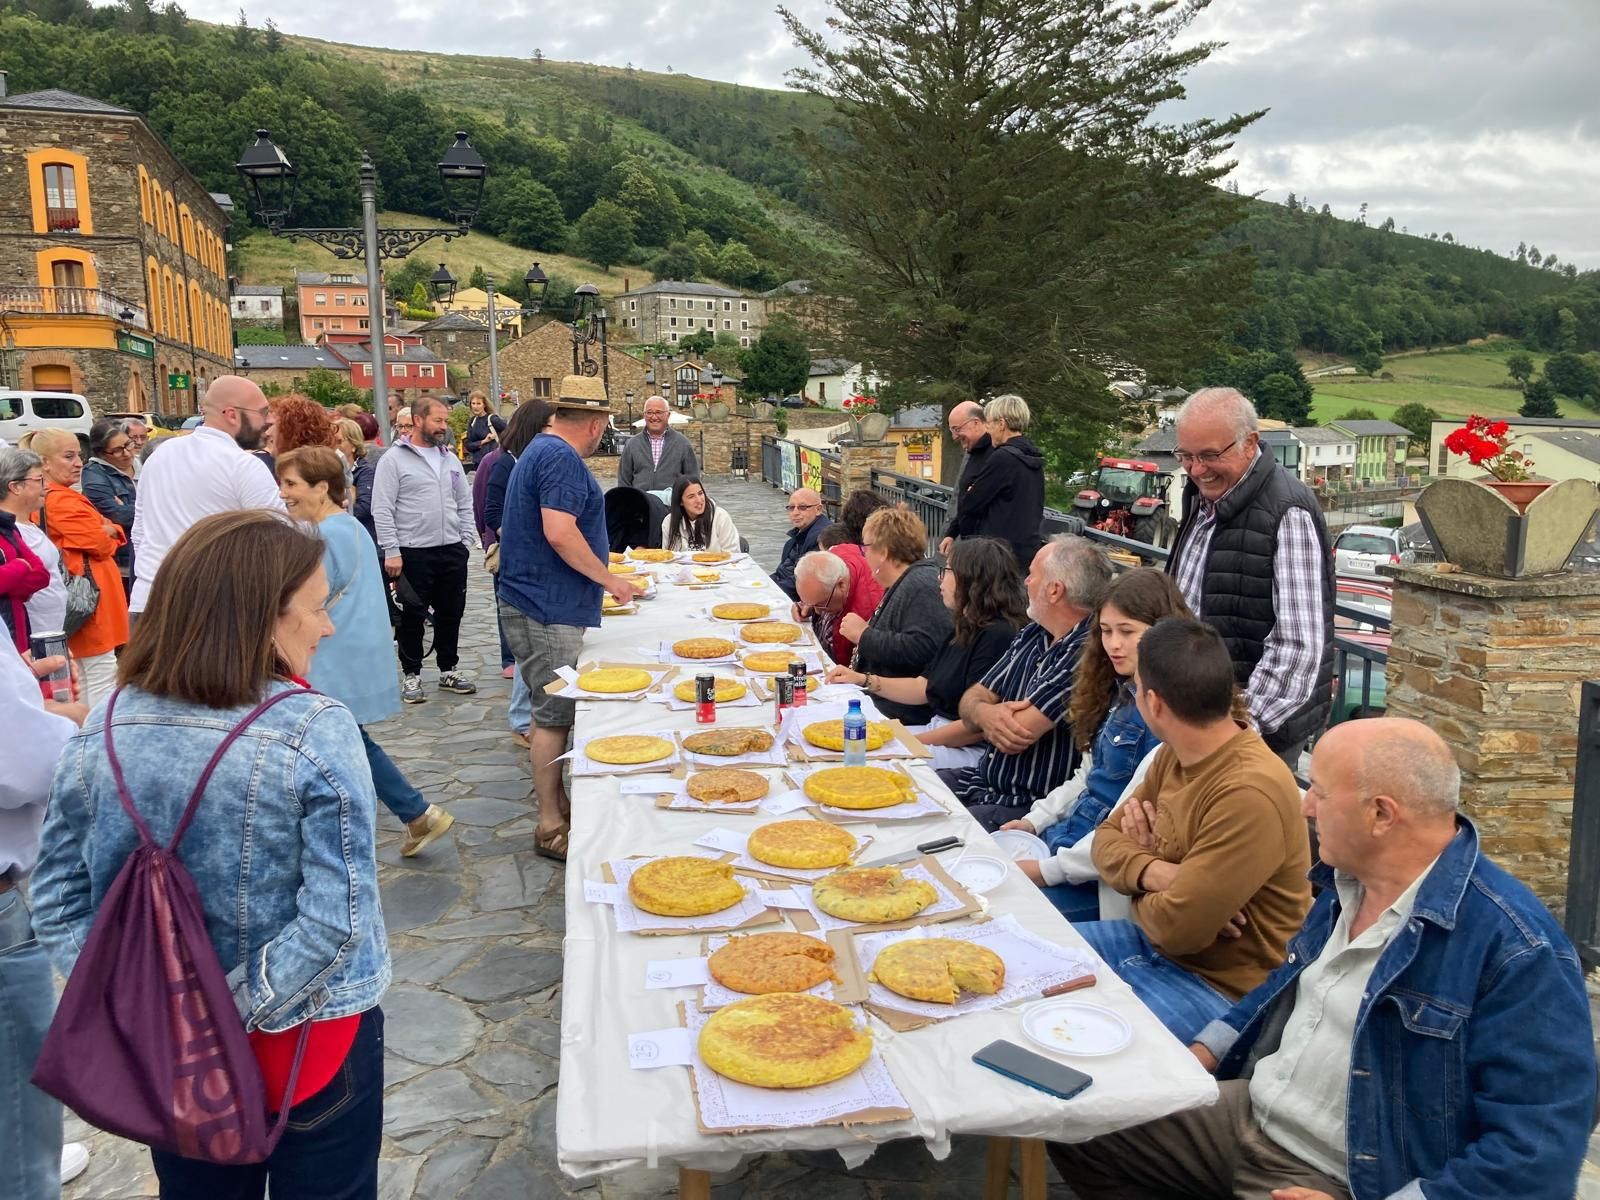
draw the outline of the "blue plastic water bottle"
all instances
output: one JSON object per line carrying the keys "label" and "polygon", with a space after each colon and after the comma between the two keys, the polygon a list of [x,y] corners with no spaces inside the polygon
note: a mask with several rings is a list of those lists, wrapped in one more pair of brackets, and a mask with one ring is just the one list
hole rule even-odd
{"label": "blue plastic water bottle", "polygon": [[848,711],[843,720],[844,760],[845,766],[865,766],[867,761],[867,721],[861,710],[861,700],[853,699],[848,702]]}

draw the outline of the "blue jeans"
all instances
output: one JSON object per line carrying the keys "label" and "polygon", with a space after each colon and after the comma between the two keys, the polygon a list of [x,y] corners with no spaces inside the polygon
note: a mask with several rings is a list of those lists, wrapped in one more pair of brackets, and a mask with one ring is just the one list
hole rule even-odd
{"label": "blue jeans", "polygon": [[513,674],[511,697],[508,714],[509,725],[514,731],[527,735],[532,723],[532,694],[520,671]]}
{"label": "blue jeans", "polygon": [[1081,884],[1068,883],[1044,887],[1041,893],[1067,920],[1075,925],[1082,923],[1099,922],[1099,883],[1093,880]]}
{"label": "blue jeans", "polygon": [[163,1200],[264,1200],[269,1185],[276,1200],[376,1200],[383,1114],[383,1013],[376,1007],[362,1014],[360,1028],[345,1062],[328,1085],[292,1109],[282,1140],[265,1163],[242,1166],[222,1166],[151,1149],[151,1157]]}
{"label": "blue jeans", "polygon": [[29,910],[18,888],[0,895],[0,1144],[8,1148],[0,1191],[23,1200],[55,1200],[59,1197],[63,1122],[62,1105],[29,1082],[56,1004],[51,968],[43,949],[34,937]]}
{"label": "blue jeans", "polygon": [[1091,921],[1073,927],[1132,989],[1138,997],[1181,1042],[1189,1044],[1209,1022],[1224,1015],[1234,1003],[1199,977],[1162,956],[1134,921]]}
{"label": "blue jeans", "polygon": [[377,798],[396,816],[407,823],[423,815],[428,806],[427,800],[409,781],[387,754],[371,738],[363,726],[361,733]]}

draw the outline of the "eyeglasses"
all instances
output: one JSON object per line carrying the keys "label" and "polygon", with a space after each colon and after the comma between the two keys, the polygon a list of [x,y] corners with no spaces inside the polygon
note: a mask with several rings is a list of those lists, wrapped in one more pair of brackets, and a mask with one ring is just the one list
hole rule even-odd
{"label": "eyeglasses", "polygon": [[785,511],[792,512],[802,512],[813,508],[820,507],[820,505],[814,504],[790,504],[785,506]]}
{"label": "eyeglasses", "polygon": [[45,484],[45,477],[42,474],[38,475],[31,475],[23,478],[16,482],[40,485]]}
{"label": "eyeglasses", "polygon": [[1187,467],[1196,463],[1209,466],[1218,462],[1238,444],[1240,439],[1236,438],[1220,450],[1211,450],[1194,453],[1179,450],[1174,452],[1174,456],[1180,465]]}
{"label": "eyeglasses", "polygon": [[952,435],[974,422],[983,422],[984,418],[979,415],[971,416],[959,423],[949,426]]}
{"label": "eyeglasses", "polygon": [[947,563],[942,563],[939,568],[938,575],[939,580],[942,581],[945,576],[953,571],[953,567]]}
{"label": "eyeglasses", "polygon": [[125,442],[118,445],[107,447],[105,453],[112,455],[118,455],[129,452],[132,448],[132,442]]}

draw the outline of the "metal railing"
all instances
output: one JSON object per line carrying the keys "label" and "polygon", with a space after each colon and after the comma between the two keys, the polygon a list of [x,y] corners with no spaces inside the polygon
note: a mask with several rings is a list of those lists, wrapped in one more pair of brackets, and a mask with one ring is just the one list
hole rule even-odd
{"label": "metal railing", "polygon": [[1600,681],[1585,681],[1581,694],[1573,803],[1571,815],[1568,872],[1564,925],[1587,970],[1600,965]]}
{"label": "metal railing", "polygon": [[0,286],[0,312],[71,316],[86,315],[107,317],[123,321],[128,325],[142,329],[148,326],[144,307],[119,295],[98,288],[19,286]]}
{"label": "metal railing", "polygon": [[760,464],[761,479],[778,486],[781,480],[781,453],[777,444],[777,439],[770,435],[761,435]]}
{"label": "metal railing", "polygon": [[46,211],[47,215],[47,226],[49,231],[54,232],[75,231],[79,229],[81,224],[79,211],[75,206],[70,208],[58,207],[48,207]]}

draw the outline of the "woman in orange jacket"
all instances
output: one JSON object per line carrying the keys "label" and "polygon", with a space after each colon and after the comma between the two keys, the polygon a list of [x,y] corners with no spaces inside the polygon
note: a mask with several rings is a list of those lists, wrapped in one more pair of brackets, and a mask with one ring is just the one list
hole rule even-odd
{"label": "woman in orange jacket", "polygon": [[90,618],[69,638],[69,649],[79,662],[81,701],[92,706],[107,697],[115,686],[116,670],[115,650],[127,642],[129,631],[127,600],[114,556],[127,539],[120,527],[102,517],[89,500],[73,489],[82,473],[83,462],[76,434],[48,427],[34,432],[28,447],[42,458],[47,492],[39,515],[45,532],[60,550],[65,567],[76,576],[88,571],[99,587],[99,603]]}

